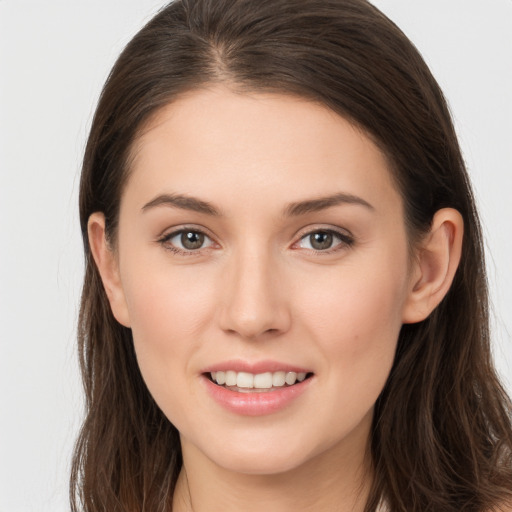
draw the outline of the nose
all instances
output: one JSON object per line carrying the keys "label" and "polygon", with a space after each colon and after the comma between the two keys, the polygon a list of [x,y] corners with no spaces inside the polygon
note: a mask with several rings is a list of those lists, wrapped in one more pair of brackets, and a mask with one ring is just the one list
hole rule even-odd
{"label": "nose", "polygon": [[289,329],[291,322],[290,310],[283,276],[275,259],[264,251],[252,250],[248,249],[235,255],[229,263],[223,280],[224,290],[220,307],[220,326],[225,332],[234,333],[245,339],[255,340],[266,335],[271,335],[275,336],[285,332]]}

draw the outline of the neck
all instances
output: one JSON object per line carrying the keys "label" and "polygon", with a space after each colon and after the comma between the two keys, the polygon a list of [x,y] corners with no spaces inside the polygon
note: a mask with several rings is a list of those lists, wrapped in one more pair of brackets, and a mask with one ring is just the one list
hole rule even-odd
{"label": "neck", "polygon": [[177,483],[173,504],[173,512],[237,512],[241,510],[248,512],[267,510],[274,512],[315,512],[336,510],[338,512],[363,512],[368,496],[372,480],[372,473],[368,447],[368,435],[363,439],[347,439],[310,459],[305,463],[286,472],[268,475],[238,473],[221,467],[206,457],[192,444],[182,439],[183,458],[184,464]]}

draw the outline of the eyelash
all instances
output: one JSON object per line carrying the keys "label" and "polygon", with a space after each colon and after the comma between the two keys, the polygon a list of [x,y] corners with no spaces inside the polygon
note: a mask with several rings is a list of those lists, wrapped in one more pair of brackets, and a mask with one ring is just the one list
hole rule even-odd
{"label": "eyelash", "polygon": [[354,245],[355,241],[352,235],[331,228],[327,229],[318,228],[308,231],[301,236],[298,241],[293,244],[295,246],[315,234],[324,234],[333,236],[333,242],[337,237],[339,243],[333,246],[323,250],[311,248],[312,249],[305,249],[311,251],[315,254],[324,255],[328,255],[344,249],[350,248]]}
{"label": "eyelash", "polygon": [[[170,251],[175,254],[185,256],[194,256],[199,255],[201,250],[208,250],[215,243],[207,233],[200,229],[194,227],[190,228],[184,227],[160,237],[157,242],[161,244],[165,249]],[[323,229],[319,228],[308,231],[301,236],[298,241],[294,243],[292,247],[296,246],[301,242],[311,236],[317,234],[333,235],[333,239],[338,239],[339,243],[331,247],[324,250],[311,248],[312,249],[304,249],[320,255],[327,255],[353,246],[355,241],[352,235],[333,229]],[[211,246],[203,247],[193,250],[182,249],[170,243],[171,239],[186,233],[192,233],[203,236],[211,242]]]}
{"label": "eyelash", "polygon": [[198,256],[201,250],[209,249],[209,247],[203,247],[193,250],[182,249],[170,243],[171,240],[176,237],[188,233],[192,233],[204,236],[204,237],[212,242],[212,246],[215,242],[214,243],[212,239],[207,233],[200,229],[193,227],[189,228],[185,227],[164,235],[157,240],[165,249],[170,251],[175,254],[182,256]]}

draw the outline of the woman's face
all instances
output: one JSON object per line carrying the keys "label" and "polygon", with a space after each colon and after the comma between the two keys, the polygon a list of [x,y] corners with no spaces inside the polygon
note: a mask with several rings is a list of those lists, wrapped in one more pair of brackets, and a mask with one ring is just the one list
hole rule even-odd
{"label": "woman's face", "polygon": [[298,98],[269,94],[239,95],[220,87],[191,93],[162,109],[144,130],[134,147],[132,171],[121,200],[117,260],[122,300],[112,307],[117,318],[132,329],[140,370],[155,401],[180,432],[185,452],[205,457],[224,468],[247,473],[275,473],[293,469],[314,458],[334,453],[338,456],[357,457],[366,449],[374,404],[388,377],[412,285],[401,196],[393,184],[386,160],[371,140],[346,120],[319,105]]}

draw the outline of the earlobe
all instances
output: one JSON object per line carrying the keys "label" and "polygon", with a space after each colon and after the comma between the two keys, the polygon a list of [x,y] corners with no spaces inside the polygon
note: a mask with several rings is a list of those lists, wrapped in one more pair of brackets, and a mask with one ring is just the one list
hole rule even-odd
{"label": "earlobe", "polygon": [[129,315],[124,293],[119,273],[119,265],[115,253],[109,245],[105,235],[105,219],[103,213],[99,212],[95,212],[89,217],[88,224],[88,236],[91,252],[101,277],[111,308],[113,314],[117,321],[126,327],[130,327]]}
{"label": "earlobe", "polygon": [[412,270],[409,293],[403,310],[403,323],[415,323],[426,319],[442,300],[449,290],[459,264],[462,250],[463,230],[464,226],[462,216],[457,210],[450,208],[445,208],[438,211],[434,216],[430,230],[421,243],[417,251],[417,257]]}

